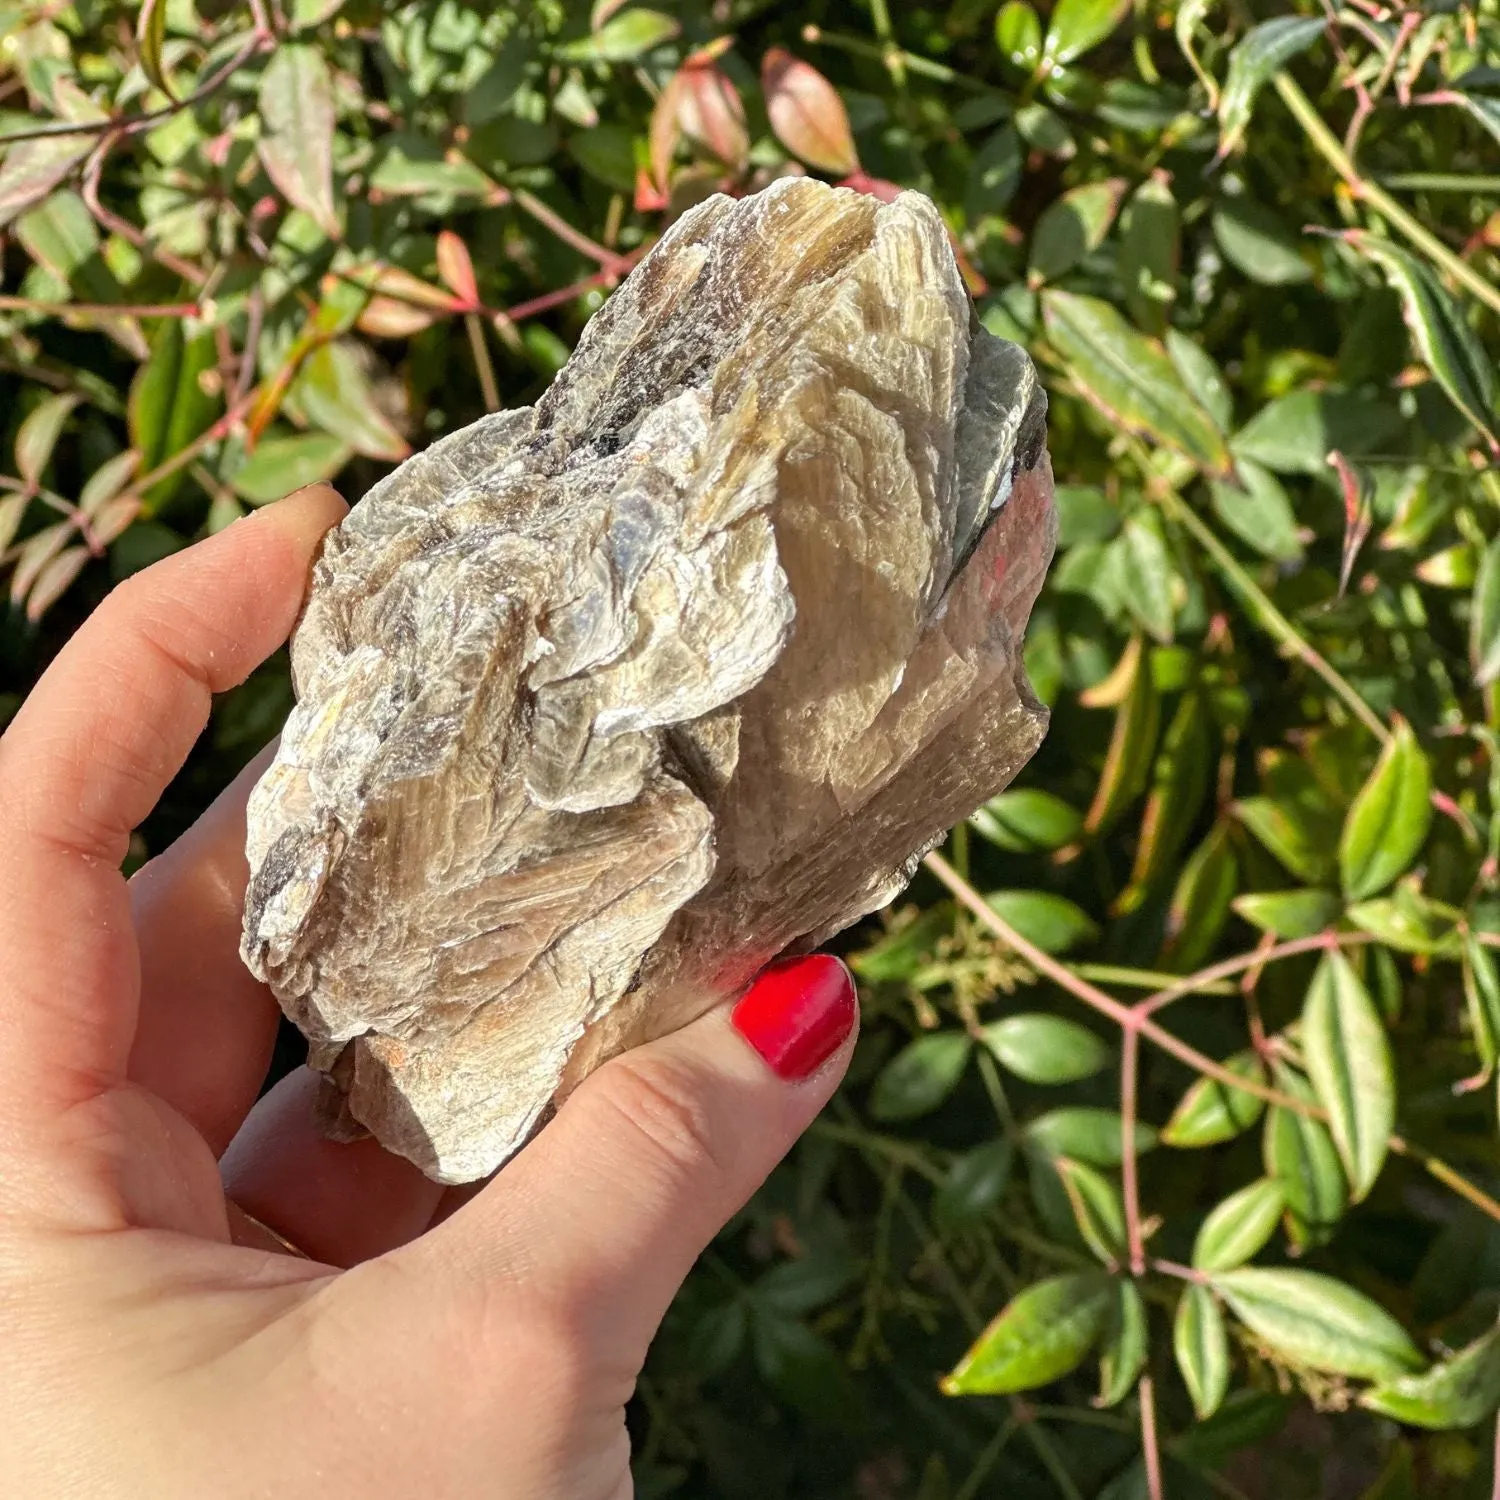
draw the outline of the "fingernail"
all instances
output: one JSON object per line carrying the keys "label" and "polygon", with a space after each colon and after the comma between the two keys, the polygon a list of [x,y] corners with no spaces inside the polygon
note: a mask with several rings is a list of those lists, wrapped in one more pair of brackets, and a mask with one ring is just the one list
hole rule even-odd
{"label": "fingernail", "polygon": [[794,1082],[809,1077],[836,1051],[852,1031],[856,1017],[856,998],[853,980],[843,963],[833,956],[820,954],[781,961],[766,967],[732,1011],[731,1022],[781,1079]]}

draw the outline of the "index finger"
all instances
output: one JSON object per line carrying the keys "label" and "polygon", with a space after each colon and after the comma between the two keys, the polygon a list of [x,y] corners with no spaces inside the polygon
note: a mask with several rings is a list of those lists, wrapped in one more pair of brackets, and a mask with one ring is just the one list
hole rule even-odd
{"label": "index finger", "polygon": [[0,740],[0,794],[9,836],[0,871],[0,951],[6,955],[6,1002],[0,1006],[0,1056],[26,1061],[8,1075],[0,1111],[20,1122],[70,1107],[123,1079],[136,1020],[140,977],[127,889],[119,870],[132,830],[149,812],[207,722],[212,695],[238,683],[287,638],[301,603],[311,560],[323,535],[345,511],[330,487],[311,487],[140,573],[115,589],[59,654]]}

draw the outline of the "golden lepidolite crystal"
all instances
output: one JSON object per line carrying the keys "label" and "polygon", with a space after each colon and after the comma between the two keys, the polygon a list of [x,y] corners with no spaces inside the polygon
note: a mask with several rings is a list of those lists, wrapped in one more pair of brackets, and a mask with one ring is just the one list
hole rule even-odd
{"label": "golden lepidolite crystal", "polygon": [[468,1181],[496,1169],[591,1067],[625,1047],[678,1026],[732,993],[779,951],[813,945],[892,898],[942,831],[1006,785],[1037,747],[1047,722],[1019,667],[1020,638],[1055,541],[1042,395],[1027,355],[978,326],[937,211],[916,193],[891,202],[795,178],[742,201],[715,196],[677,221],[587,327],[570,362],[535,407],[491,415],[414,457],[371,490],[327,540],[291,650],[297,697],[275,760],[250,797],[244,955],[309,1039],[312,1064],[328,1075],[326,1125],[337,1134],[367,1130],[441,1181]]}

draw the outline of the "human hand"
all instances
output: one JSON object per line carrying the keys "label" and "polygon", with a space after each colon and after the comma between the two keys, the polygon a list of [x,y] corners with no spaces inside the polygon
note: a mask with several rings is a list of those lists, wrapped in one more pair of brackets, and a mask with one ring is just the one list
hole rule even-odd
{"label": "human hand", "polygon": [[[66,646],[1,738],[0,989],[0,1494],[21,1497],[384,1497],[624,1500],[631,1492],[624,1410],[653,1332],[694,1258],[754,1190],[834,1090],[852,1051],[856,1004],[847,971],[833,958],[807,958],[770,969],[742,1001],[600,1068],[497,1179],[477,1191],[444,1190],[370,1141],[339,1146],[312,1128],[312,1075],[295,1073],[256,1103],[278,1023],[275,1001],[238,962],[246,796],[255,765],[179,841],[127,883],[118,872],[128,841],[207,723],[211,695],[240,681],[288,636],[319,539],[344,511],[331,489],[315,486],[122,583]],[[311,1258],[282,1253],[268,1225]]]}

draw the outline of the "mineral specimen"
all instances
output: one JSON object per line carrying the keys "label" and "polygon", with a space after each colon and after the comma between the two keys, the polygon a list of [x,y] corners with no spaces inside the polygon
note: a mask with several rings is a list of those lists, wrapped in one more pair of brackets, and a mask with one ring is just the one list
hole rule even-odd
{"label": "mineral specimen", "polygon": [[714,196],[677,220],[586,329],[570,362],[535,407],[495,413],[435,444],[376,485],[327,539],[291,649],[298,703],[250,804],[243,956],[310,1040],[312,1065],[325,1072],[324,1127],[339,1137],[367,1131],[442,1182],[470,1181],[500,1166],[593,1066],[731,996],[777,953],[813,946],[896,895],[941,832],[1005,786],[1038,746],[1047,721],[1019,666],[1020,639],[1054,545],[1042,394],[1026,354],[979,327],[936,209],[911,192],[891,202],[794,178],[741,201]]}

